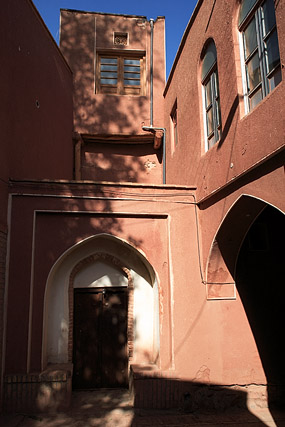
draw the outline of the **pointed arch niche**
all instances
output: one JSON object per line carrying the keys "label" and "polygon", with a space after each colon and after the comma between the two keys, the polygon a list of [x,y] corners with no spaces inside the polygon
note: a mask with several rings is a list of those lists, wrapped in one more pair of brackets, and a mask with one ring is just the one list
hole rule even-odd
{"label": "pointed arch niche", "polygon": [[158,289],[156,276],[153,268],[145,257],[135,248],[125,241],[108,234],[100,234],[83,240],[66,251],[56,262],[50,272],[46,286],[44,310],[42,357],[42,370],[50,364],[63,364],[72,362],[73,334],[73,288],[103,287],[122,286],[128,288],[128,346],[129,362],[142,363],[156,363],[159,355],[159,312]]}
{"label": "pointed arch niche", "polygon": [[206,292],[208,300],[215,299],[236,299],[235,271],[238,254],[246,234],[258,215],[270,204],[265,201],[249,195],[241,195],[228,211],[221,224],[212,243],[208,259],[206,273]]}

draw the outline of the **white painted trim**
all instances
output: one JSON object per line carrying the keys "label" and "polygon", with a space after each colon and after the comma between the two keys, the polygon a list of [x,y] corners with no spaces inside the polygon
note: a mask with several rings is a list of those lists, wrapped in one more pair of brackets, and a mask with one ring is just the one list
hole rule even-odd
{"label": "white painted trim", "polygon": [[204,153],[206,153],[209,149],[208,144],[207,131],[206,114],[205,96],[205,88],[203,84],[201,84],[202,95],[202,99],[203,117],[203,122],[204,140]]}
{"label": "white painted trim", "polygon": [[244,106],[245,114],[246,116],[249,112],[249,103],[247,89],[246,74],[245,69],[245,65],[244,48],[242,34],[240,31],[238,31],[239,47],[240,54],[241,68],[242,84],[243,90]]}

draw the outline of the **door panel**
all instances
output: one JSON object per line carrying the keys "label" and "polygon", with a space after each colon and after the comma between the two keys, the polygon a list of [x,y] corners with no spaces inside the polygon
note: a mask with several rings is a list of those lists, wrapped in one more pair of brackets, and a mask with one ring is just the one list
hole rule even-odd
{"label": "door panel", "polygon": [[100,340],[100,325],[102,305],[102,294],[98,293],[79,292],[75,292],[74,305],[74,332],[73,349],[74,371],[73,382],[74,388],[78,388],[82,389],[100,387],[101,380],[100,365],[101,356],[100,352],[100,348],[98,344]]}
{"label": "door panel", "polygon": [[127,387],[128,375],[127,342],[127,293],[125,288],[114,288],[108,289],[74,289],[74,331],[73,354],[74,369],[73,380],[73,387],[77,389],[89,389],[103,387]]}
{"label": "door panel", "polygon": [[102,381],[106,387],[120,387],[127,385],[127,296],[126,292],[113,292],[108,290],[103,295],[103,310],[102,359]]}

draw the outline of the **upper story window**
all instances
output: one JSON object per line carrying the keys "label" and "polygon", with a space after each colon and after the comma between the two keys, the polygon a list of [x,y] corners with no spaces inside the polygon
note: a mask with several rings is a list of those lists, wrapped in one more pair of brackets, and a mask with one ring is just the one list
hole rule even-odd
{"label": "upper story window", "polygon": [[281,71],[277,32],[275,15],[274,0],[267,0],[263,1],[253,0],[242,0],[239,15],[239,29],[241,36],[241,55],[244,66],[243,72],[244,76],[244,88],[246,103],[246,113],[250,111],[281,82]]}
{"label": "upper story window", "polygon": [[204,53],[202,65],[202,79],[203,95],[204,117],[206,140],[206,150],[213,146],[220,138],[221,134],[220,105],[217,65],[217,57],[215,43],[210,41]]}
{"label": "upper story window", "polygon": [[116,51],[114,54],[98,54],[97,57],[96,82],[96,93],[127,95],[144,95],[144,58],[137,55],[127,55],[126,53],[118,55]]}

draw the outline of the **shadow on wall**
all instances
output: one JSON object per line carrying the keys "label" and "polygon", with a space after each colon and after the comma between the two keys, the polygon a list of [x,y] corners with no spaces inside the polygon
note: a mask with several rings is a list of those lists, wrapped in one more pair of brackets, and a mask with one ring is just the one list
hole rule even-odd
{"label": "shadow on wall", "polygon": [[86,180],[120,182],[128,182],[161,183],[161,176],[162,150],[153,148],[153,143],[138,144],[110,143],[101,143],[97,142],[85,143],[82,146],[82,154],[81,159],[82,163],[81,172],[81,179]]}
{"label": "shadow on wall", "polygon": [[267,382],[268,405],[272,408],[278,407],[285,408],[285,374],[282,368],[285,355],[285,351],[283,343],[285,318],[284,305],[285,294],[284,281],[284,261],[285,217],[282,212],[262,201],[248,196],[242,196],[231,209],[224,220],[216,237],[216,241],[222,258],[230,273],[235,280],[237,289],[250,325],[253,336],[256,343]]}
{"label": "shadow on wall", "polygon": [[[145,43],[148,23],[137,23],[133,18],[131,32],[129,23],[123,17],[101,16],[95,23],[96,15],[91,13],[79,13],[63,11],[61,15],[61,35],[60,46],[74,74],[74,101],[75,113],[74,120],[75,130],[82,133],[99,134],[129,134],[142,133],[141,129],[142,123],[148,124],[150,119],[149,96],[123,96],[95,94],[95,67],[94,52],[98,49],[111,49],[115,52],[110,27],[120,31],[130,31],[130,41],[132,49],[147,50]],[[155,84],[162,82],[162,91],[164,86],[163,73],[155,73]],[[147,68],[146,73],[146,93],[149,93],[149,77]],[[155,58],[156,70],[165,69],[160,67],[159,60]],[[96,26],[96,39],[93,37]]]}
{"label": "shadow on wall", "polygon": [[[82,193],[82,189],[74,188],[70,185],[61,185],[61,190],[65,195],[69,195],[69,198],[62,198],[60,203],[62,207],[62,212],[47,213],[50,230],[50,234],[47,229],[45,246],[55,249],[54,255],[50,249],[46,254],[47,259],[53,264],[57,259],[60,254],[77,243],[91,236],[101,233],[106,233],[120,236],[124,234],[124,215],[119,215],[113,212],[113,200],[121,196],[125,197],[128,192],[127,189],[101,185],[96,183],[84,188],[85,199],[81,197]],[[139,249],[143,243],[142,239],[137,239],[135,235],[131,235],[126,238]],[[62,251],[58,251],[58,245],[62,246]],[[57,231],[56,238],[53,230]],[[96,198],[96,203],[94,200],[94,195]],[[42,214],[43,219],[46,214]],[[61,226],[57,226],[60,222]],[[55,246],[55,238],[57,243]]]}
{"label": "shadow on wall", "polygon": [[[43,314],[38,308],[44,306],[46,282],[52,267],[61,255],[70,248],[89,237],[104,233],[129,239],[139,250],[144,243],[140,232],[136,230],[127,232],[125,228],[127,219],[126,215],[113,213],[113,199],[120,196],[120,191],[124,191],[124,198],[127,190],[98,185],[84,186],[84,198],[82,198],[82,189],[77,184],[74,188],[72,185],[61,185],[57,195],[63,194],[71,197],[57,200],[57,211],[39,213],[37,217],[37,230],[35,238],[37,249],[35,256],[35,269],[34,276],[37,286],[34,291],[34,305],[32,331],[31,372],[41,372],[41,346],[42,336]],[[141,218],[140,223],[148,220]],[[11,367],[10,372],[15,372]],[[93,199],[96,194],[96,200]]]}
{"label": "shadow on wall", "polygon": [[251,226],[245,238],[239,253],[236,269],[236,285],[254,336],[267,380],[267,388],[269,405],[285,407],[285,372],[282,368],[285,357],[284,336],[285,313],[284,308],[285,293],[284,282],[284,265],[285,253],[284,249],[285,233],[285,215],[278,210],[267,205]]}
{"label": "shadow on wall", "polygon": [[[83,135],[97,135],[97,137],[107,135],[140,135],[147,136],[146,132],[142,132],[142,125],[150,124],[150,101],[149,96],[145,96],[104,94],[96,93],[95,83],[96,49],[112,49],[112,53],[117,51],[113,43],[113,29],[130,32],[130,45],[132,49],[146,50],[146,33],[148,34],[148,23],[143,22],[139,24],[135,18],[128,20],[120,16],[100,15],[64,10],[61,14],[61,49],[74,73],[74,130]],[[86,141],[82,144],[81,165],[81,179],[100,181],[127,182],[162,183],[162,148],[155,150],[152,142],[153,138],[152,135],[146,143],[130,143],[121,139],[117,141],[106,141],[102,144],[98,139],[91,142]],[[164,83],[161,71],[165,67],[159,64],[160,56],[155,59],[155,87],[161,85],[161,93]],[[149,81],[148,72],[146,72],[146,80],[147,94],[149,91]],[[156,89],[155,97],[161,96]],[[121,45],[119,51],[123,50]]]}

